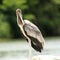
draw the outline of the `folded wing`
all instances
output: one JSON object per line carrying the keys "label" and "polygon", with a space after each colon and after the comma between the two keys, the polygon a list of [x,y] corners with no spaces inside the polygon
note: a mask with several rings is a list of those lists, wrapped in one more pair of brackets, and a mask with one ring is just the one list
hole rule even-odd
{"label": "folded wing", "polygon": [[25,22],[23,29],[24,27],[24,30],[26,34],[31,40],[31,44],[34,49],[41,52],[42,48],[43,50],[44,43],[44,39],[40,31],[37,26],[27,20],[24,20],[24,24]]}

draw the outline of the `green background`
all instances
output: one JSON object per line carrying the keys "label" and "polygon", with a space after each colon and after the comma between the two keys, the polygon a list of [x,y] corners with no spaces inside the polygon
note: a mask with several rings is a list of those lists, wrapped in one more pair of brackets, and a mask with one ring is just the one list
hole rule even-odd
{"label": "green background", "polygon": [[47,37],[54,36],[60,36],[60,0],[0,0],[0,38],[22,38],[22,35],[18,26],[17,27],[16,14],[16,9],[18,9],[18,8],[22,10],[23,18],[24,19],[30,20],[32,22],[36,25],[38,26],[41,31],[43,35],[43,36]]}

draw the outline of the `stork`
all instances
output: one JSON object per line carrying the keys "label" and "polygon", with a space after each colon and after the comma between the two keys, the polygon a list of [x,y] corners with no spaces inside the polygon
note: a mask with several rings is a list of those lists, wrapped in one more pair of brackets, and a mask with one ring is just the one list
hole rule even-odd
{"label": "stork", "polygon": [[[44,39],[41,33],[41,32],[37,26],[31,22],[27,20],[23,20],[22,16],[22,12],[21,9],[17,9],[16,12],[17,19],[17,23],[23,35],[26,39],[29,44],[30,50],[29,48],[30,57],[31,55],[31,46],[37,51],[41,52],[44,46]],[[30,59],[31,60],[31,56]]]}

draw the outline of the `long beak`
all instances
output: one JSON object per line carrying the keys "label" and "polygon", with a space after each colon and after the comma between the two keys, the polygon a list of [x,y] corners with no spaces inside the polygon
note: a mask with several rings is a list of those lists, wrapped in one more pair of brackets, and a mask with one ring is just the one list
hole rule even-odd
{"label": "long beak", "polygon": [[21,11],[22,10],[18,9],[16,11],[17,18],[17,22],[18,26],[23,25],[23,21]]}

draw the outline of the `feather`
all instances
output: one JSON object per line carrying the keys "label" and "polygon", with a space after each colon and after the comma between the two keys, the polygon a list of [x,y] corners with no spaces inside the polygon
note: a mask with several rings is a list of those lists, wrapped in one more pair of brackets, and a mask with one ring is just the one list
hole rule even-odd
{"label": "feather", "polygon": [[31,21],[25,20],[24,19],[24,24],[23,28],[25,32],[25,33],[31,40],[31,44],[34,49],[38,51],[41,51],[43,49],[44,43],[44,39],[40,31],[37,26],[30,22]]}

